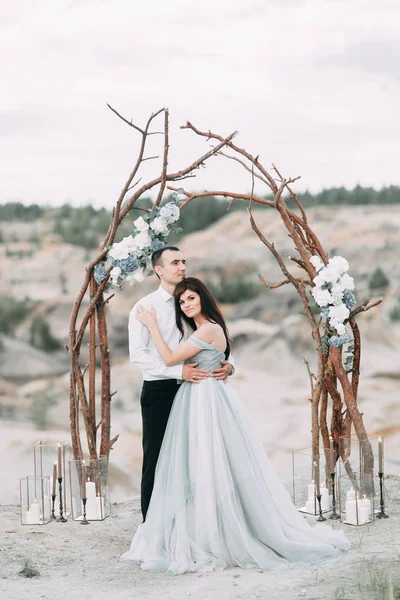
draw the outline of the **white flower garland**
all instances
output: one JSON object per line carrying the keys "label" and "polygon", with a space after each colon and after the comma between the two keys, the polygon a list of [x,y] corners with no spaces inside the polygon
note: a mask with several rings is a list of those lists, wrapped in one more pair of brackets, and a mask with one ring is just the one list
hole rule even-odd
{"label": "white flower garland", "polygon": [[132,233],[128,236],[124,237],[121,242],[116,242],[109,247],[106,260],[96,264],[94,271],[94,276],[97,283],[101,283],[107,275],[107,270],[112,266],[107,287],[112,288],[121,288],[125,281],[132,285],[136,282],[143,282],[146,270],[152,271],[151,256],[153,252],[166,246],[166,238],[175,227],[175,223],[179,220],[180,214],[179,208],[175,202],[170,202],[161,207],[157,207],[151,215],[140,216],[133,223]]}
{"label": "white flower garland", "polygon": [[311,292],[317,304],[322,308],[321,315],[329,320],[331,328],[335,329],[339,335],[330,337],[328,341],[331,345],[339,346],[351,340],[347,332],[344,322],[350,316],[350,309],[356,304],[356,298],[352,292],[355,288],[354,279],[348,275],[349,264],[346,259],[340,256],[335,256],[330,258],[327,265],[324,264],[320,257],[315,255],[311,257],[310,262],[318,272],[317,276],[313,279],[315,285]]}

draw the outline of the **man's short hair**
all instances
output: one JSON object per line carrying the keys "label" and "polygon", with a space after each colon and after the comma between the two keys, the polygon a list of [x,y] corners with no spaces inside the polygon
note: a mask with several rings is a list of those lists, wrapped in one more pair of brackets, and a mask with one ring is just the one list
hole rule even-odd
{"label": "man's short hair", "polygon": [[160,266],[162,262],[162,256],[164,252],[168,250],[175,251],[179,251],[181,250],[177,247],[173,246],[166,246],[162,248],[153,252],[151,259],[153,270],[155,266]]}

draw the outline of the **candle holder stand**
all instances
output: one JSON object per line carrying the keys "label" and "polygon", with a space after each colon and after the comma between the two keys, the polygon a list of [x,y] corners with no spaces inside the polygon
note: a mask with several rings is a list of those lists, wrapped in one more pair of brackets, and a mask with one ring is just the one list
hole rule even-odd
{"label": "candle holder stand", "polygon": [[97,459],[77,460],[72,458],[69,462],[70,481],[72,516],[73,520],[82,522],[87,521],[103,521],[110,513],[109,481],[108,476],[108,461],[106,456]]}
{"label": "candle holder stand", "polygon": [[349,525],[358,526],[374,522],[375,517],[374,502],[375,502],[374,475],[351,471],[350,474],[339,475],[338,482],[339,513],[341,522]]}
{"label": "candle holder stand", "polygon": [[85,525],[90,524],[88,520],[86,518],[86,508],[87,498],[82,498],[83,510],[82,520],[81,521],[81,525]]}
{"label": "candle holder stand", "polygon": [[50,477],[40,477],[28,476],[20,479],[20,506],[21,524],[26,525],[42,525],[50,522],[51,518],[50,493]]}
{"label": "candle holder stand", "polygon": [[[57,486],[58,477],[63,476],[63,494],[62,503],[64,516],[71,516],[70,491],[70,483],[67,475],[68,463],[72,455],[71,446],[70,442],[43,441],[39,441],[34,444],[33,450],[34,456],[34,474],[37,476],[50,476],[50,492],[53,491],[56,496],[58,495]],[[55,517],[59,517],[59,498],[54,504]],[[54,464],[56,464],[56,482],[53,488]],[[58,472],[59,458],[61,463],[61,473]]]}
{"label": "candle holder stand", "polygon": [[56,519],[55,512],[55,505],[56,495],[51,495],[52,502],[51,505],[51,519]]}
{"label": "candle holder stand", "polygon": [[337,520],[340,519],[340,515],[337,514],[336,509],[335,479],[335,472],[332,472],[331,475],[332,498],[332,513],[329,518],[329,519],[333,520]]}
{"label": "candle holder stand", "polygon": [[64,517],[63,512],[63,504],[62,497],[63,499],[62,488],[63,477],[58,477],[59,491],[59,516],[56,520],[56,522],[67,522],[67,519]]}
{"label": "candle holder stand", "polygon": [[321,521],[326,521],[326,518],[323,516],[321,506],[321,495],[318,495],[317,498],[318,503],[319,517],[318,515],[317,521],[323,522]]}
{"label": "candle holder stand", "polygon": [[380,519],[385,518],[385,519],[390,517],[384,512],[384,503],[383,482],[383,477],[384,473],[383,472],[379,472],[378,474],[379,478],[380,498],[380,509],[376,515],[375,514],[376,518]]}
{"label": "candle holder stand", "polygon": [[[323,449],[316,450],[311,447],[301,449],[292,451],[292,499],[293,503],[300,512],[307,514],[316,516],[320,515],[320,508],[323,514],[329,512],[330,506],[329,488],[328,483],[329,479],[328,466],[325,461],[325,453]],[[319,474],[321,501],[321,507],[319,507],[317,498],[316,477]],[[315,470],[318,469],[318,474]]]}

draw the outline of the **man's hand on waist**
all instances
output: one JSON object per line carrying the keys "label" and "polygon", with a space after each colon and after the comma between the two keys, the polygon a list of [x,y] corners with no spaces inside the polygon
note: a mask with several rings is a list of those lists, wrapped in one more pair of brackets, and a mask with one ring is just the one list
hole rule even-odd
{"label": "man's hand on waist", "polygon": [[221,363],[222,367],[218,369],[214,369],[211,374],[211,376],[215,379],[220,380],[226,382],[228,376],[232,374],[234,370],[233,366],[231,364],[224,360],[222,360]]}
{"label": "man's hand on waist", "polygon": [[182,372],[182,378],[184,381],[188,381],[192,383],[198,383],[202,380],[208,377],[208,373],[207,371],[196,368],[199,363],[197,362],[188,364],[184,364]]}

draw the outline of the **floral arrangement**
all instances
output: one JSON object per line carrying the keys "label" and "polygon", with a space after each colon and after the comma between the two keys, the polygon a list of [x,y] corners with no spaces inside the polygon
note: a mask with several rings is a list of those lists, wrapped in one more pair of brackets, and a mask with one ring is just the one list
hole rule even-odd
{"label": "floral arrangement", "polygon": [[355,287],[353,278],[347,273],[349,266],[347,260],[339,256],[335,256],[330,258],[327,265],[324,264],[320,257],[315,255],[311,257],[310,261],[317,271],[317,275],[313,280],[315,286],[311,292],[316,302],[321,308],[321,314],[325,319],[329,319],[329,323],[331,330],[335,329],[338,335],[329,337],[328,343],[334,346],[338,347],[350,341],[351,339],[343,322],[349,317],[351,308],[356,304],[356,300],[355,296],[352,292]]}
{"label": "floral arrangement", "polygon": [[180,212],[179,208],[175,202],[170,202],[160,207],[157,207],[153,213],[141,216],[134,221],[131,235],[124,237],[121,242],[117,242],[108,247],[107,258],[94,267],[94,278],[99,285],[107,276],[107,270],[111,267],[110,276],[107,286],[109,288],[121,288],[125,281],[132,285],[136,282],[143,282],[146,269],[151,275],[151,256],[153,252],[166,246],[166,239],[172,230],[176,228],[174,224],[179,220]]}

